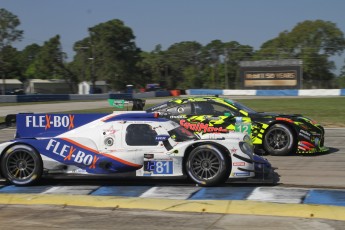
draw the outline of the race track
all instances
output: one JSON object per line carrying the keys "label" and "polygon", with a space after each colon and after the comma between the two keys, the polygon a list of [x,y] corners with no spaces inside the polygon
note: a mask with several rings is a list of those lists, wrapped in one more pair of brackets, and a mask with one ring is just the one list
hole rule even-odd
{"label": "race track", "polygon": [[[133,181],[124,183],[94,180],[78,182],[74,180],[58,180],[48,181],[47,185],[20,188],[6,185],[4,181],[0,179],[0,226],[9,229],[19,229],[25,225],[27,229],[61,228],[63,223],[63,228],[84,229],[94,229],[97,225],[105,228],[128,229],[150,228],[155,229],[229,229],[262,229],[343,229],[345,216],[345,129],[326,129],[326,138],[325,145],[331,148],[329,153],[309,156],[266,156],[273,165],[280,176],[279,184],[275,186],[255,184],[228,184],[213,191],[196,187],[192,184],[176,181],[171,185],[165,182],[148,183],[145,188],[146,181]],[[13,137],[15,129],[1,129],[0,134],[0,142],[9,140]],[[48,213],[54,213],[57,218],[47,218]],[[39,112],[49,112],[43,109]]]}

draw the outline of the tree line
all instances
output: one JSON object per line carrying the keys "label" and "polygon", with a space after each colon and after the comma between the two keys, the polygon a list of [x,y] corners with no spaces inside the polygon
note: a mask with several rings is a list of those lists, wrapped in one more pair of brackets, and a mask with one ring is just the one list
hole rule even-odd
{"label": "tree line", "polygon": [[89,81],[94,84],[97,80],[105,80],[115,90],[124,90],[127,84],[131,84],[138,88],[142,87],[149,83],[159,83],[163,88],[172,89],[205,88],[222,89],[241,89],[241,80],[239,76],[239,61],[294,59],[301,59],[303,63],[303,88],[337,88],[345,87],[345,64],[342,68],[339,77],[332,72],[335,68],[335,64],[330,58],[335,55],[341,55],[345,48],[345,40],[343,32],[333,22],[320,20],[309,20],[298,23],[292,30],[283,31],[276,37],[262,44],[259,50],[236,41],[224,42],[220,40],[214,40],[204,46],[196,41],[185,41],[173,44],[164,51],[159,43],[151,52],[142,51],[135,43],[134,31],[118,18],[88,28],[88,36],[74,43],[75,55],[71,61],[67,61],[67,56],[62,47],[59,35],[52,37],[42,45],[34,44],[28,45],[22,50],[18,50],[12,46],[13,42],[20,41],[23,37],[24,31],[18,29],[20,22],[18,17],[5,9],[0,9],[0,73],[3,79],[18,79],[24,82],[29,79],[63,79],[70,84],[72,91],[76,92],[78,82]]}

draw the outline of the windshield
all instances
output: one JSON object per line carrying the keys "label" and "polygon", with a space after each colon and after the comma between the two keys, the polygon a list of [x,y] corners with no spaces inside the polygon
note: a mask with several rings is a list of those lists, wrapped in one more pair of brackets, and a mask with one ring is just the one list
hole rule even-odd
{"label": "windshield", "polygon": [[184,128],[180,126],[177,127],[169,131],[168,132],[172,139],[177,142],[181,142],[189,140],[195,140],[199,138],[195,135],[195,134]]}
{"label": "windshield", "polygon": [[226,99],[225,101],[229,103],[229,104],[233,104],[234,106],[240,110],[246,111],[247,112],[251,114],[256,113],[257,113],[256,111],[238,102],[232,100]]}

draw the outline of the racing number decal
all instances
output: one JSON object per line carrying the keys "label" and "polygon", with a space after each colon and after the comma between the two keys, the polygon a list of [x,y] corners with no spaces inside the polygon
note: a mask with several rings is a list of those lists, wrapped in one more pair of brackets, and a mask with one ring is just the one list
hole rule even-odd
{"label": "racing number decal", "polygon": [[153,173],[154,174],[172,174],[173,172],[173,161],[146,161],[144,165],[144,171],[148,171]]}
{"label": "racing number decal", "polygon": [[251,133],[251,124],[241,123],[239,124],[235,124],[235,131],[238,132],[244,133],[250,135]]}

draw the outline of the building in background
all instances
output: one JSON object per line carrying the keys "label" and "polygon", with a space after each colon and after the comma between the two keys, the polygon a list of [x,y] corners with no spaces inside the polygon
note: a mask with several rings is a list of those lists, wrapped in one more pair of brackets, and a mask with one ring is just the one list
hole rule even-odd
{"label": "building in background", "polygon": [[90,94],[99,94],[108,93],[110,89],[109,90],[109,86],[106,81],[96,81],[95,83],[95,87],[94,89],[91,82],[82,81],[84,82],[79,83],[78,86],[78,94],[83,94],[81,95]]}
{"label": "building in background", "polygon": [[24,85],[24,89],[26,94],[71,94],[73,90],[69,83],[68,84],[65,80],[59,79],[29,79]]}
{"label": "building in background", "polygon": [[[0,80],[0,95],[6,94],[7,95],[15,95],[22,94],[24,93],[23,88],[23,83],[20,81],[16,79],[4,79]],[[5,93],[2,92],[5,91]]]}

